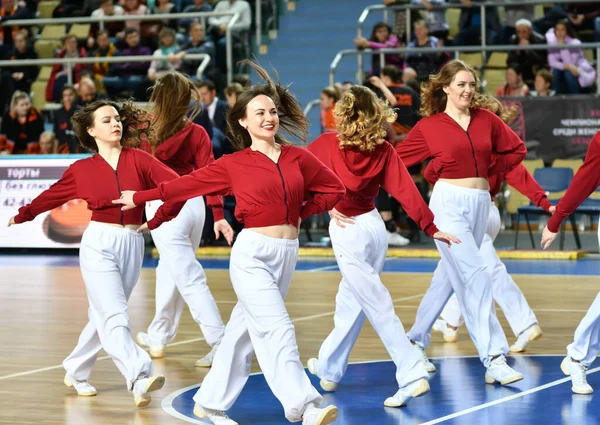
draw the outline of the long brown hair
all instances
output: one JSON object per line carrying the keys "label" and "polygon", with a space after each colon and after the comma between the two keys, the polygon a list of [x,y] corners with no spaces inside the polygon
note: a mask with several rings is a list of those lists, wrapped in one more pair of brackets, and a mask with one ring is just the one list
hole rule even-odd
{"label": "long brown hair", "polygon": [[357,148],[362,151],[372,152],[378,144],[385,143],[386,131],[385,123],[395,122],[397,115],[390,107],[375,95],[371,90],[364,86],[357,85],[349,88],[344,92],[334,108],[333,114],[338,132],[339,143],[340,148]]}
{"label": "long brown hair", "polygon": [[[246,88],[238,95],[235,105],[230,110],[227,117],[228,127],[233,146],[237,150],[241,150],[251,146],[252,140],[249,132],[240,125],[239,120],[246,117],[248,103],[258,96],[264,95],[272,99],[277,109],[279,120],[279,126],[289,135],[305,143],[308,137],[309,124],[298,102],[292,93],[287,88],[273,81],[265,70],[256,63],[249,60],[243,60],[239,63],[249,65],[255,70],[264,82],[264,84],[256,85]],[[288,143],[283,136],[275,134],[275,143],[284,144]]]}
{"label": "long brown hair", "polygon": [[[150,144],[154,149],[162,143],[183,129],[186,125],[190,125],[194,118],[200,113],[199,92],[192,80],[186,76],[178,72],[172,72],[164,73],[156,82],[152,88],[150,103],[153,103],[152,122],[153,131],[149,139]],[[191,100],[195,100],[194,105],[190,107]]]}
{"label": "long brown hair", "polygon": [[499,100],[492,96],[488,95],[479,95],[475,98],[474,98],[471,104],[472,107],[477,107],[486,109],[492,112],[502,119],[507,125],[510,125],[514,119],[517,115],[519,110],[517,106],[515,105],[508,107],[501,103]]}
{"label": "long brown hair", "polygon": [[110,106],[116,109],[119,114],[122,124],[123,130],[120,145],[128,147],[134,147],[139,146],[141,135],[151,136],[152,131],[150,127],[150,122],[145,111],[139,108],[131,101],[125,101],[121,106],[114,101],[101,100],[91,103],[84,108],[76,111],[71,119],[73,130],[81,145],[89,151],[98,152],[98,147],[94,138],[88,134],[87,130],[94,125],[96,109],[106,106]]}

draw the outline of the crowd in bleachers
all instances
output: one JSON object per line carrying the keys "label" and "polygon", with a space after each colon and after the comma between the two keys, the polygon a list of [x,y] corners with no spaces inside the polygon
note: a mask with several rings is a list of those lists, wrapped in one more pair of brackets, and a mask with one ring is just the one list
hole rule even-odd
{"label": "crowd in bleachers", "polygon": [[[181,19],[133,20],[114,22],[66,25],[22,26],[10,25],[10,21],[17,19],[95,17],[202,12],[240,12],[240,19],[231,27],[234,61],[248,55],[248,34],[252,21],[251,4],[245,0],[30,0],[26,1],[2,0],[0,12],[0,59],[15,60],[46,58],[98,58],[98,62],[70,67],[60,64],[52,66],[19,66],[2,68],[0,76],[0,106],[1,126],[0,153],[71,153],[79,151],[71,130],[70,119],[75,109],[98,99],[127,97],[140,101],[148,100],[148,88],[166,71],[177,70],[197,79],[196,73],[201,61],[186,59],[187,54],[208,54],[211,59],[201,78],[216,93],[224,93],[227,83],[227,69],[225,36],[230,16],[212,16],[202,20],[191,16]],[[223,120],[213,125],[202,116],[219,150],[225,145]],[[101,60],[113,56],[155,56],[152,62],[128,62],[108,63]],[[48,145],[41,138],[45,128],[52,126],[52,149],[38,149],[39,144]],[[230,98],[239,92],[241,85],[226,87]],[[49,104],[61,104],[49,113],[43,111]],[[215,110],[208,107],[211,120]]]}

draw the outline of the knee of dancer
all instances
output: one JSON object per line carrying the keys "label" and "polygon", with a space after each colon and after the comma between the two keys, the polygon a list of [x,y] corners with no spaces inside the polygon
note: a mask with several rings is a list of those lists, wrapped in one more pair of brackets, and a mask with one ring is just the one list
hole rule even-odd
{"label": "knee of dancer", "polygon": [[466,288],[473,287],[475,284],[479,289],[484,283],[491,287],[492,280],[489,271],[488,267],[485,265],[478,265],[467,270],[463,274],[466,281]]}
{"label": "knee of dancer", "polygon": [[125,312],[119,312],[105,317],[103,325],[103,329],[106,336],[107,336],[112,332],[116,330],[120,330],[125,329],[129,332],[129,315]]}

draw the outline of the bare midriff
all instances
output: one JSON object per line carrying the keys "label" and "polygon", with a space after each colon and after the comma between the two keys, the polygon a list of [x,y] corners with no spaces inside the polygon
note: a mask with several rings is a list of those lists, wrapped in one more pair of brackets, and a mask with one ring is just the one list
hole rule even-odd
{"label": "bare midriff", "polygon": [[298,238],[298,228],[288,224],[283,225],[278,225],[262,227],[257,227],[249,228],[248,230],[270,237],[280,239],[287,239],[292,240]]}
{"label": "bare midriff", "polygon": [[120,228],[125,228],[129,229],[136,230],[140,227],[140,225],[132,224],[123,225],[115,223],[111,223],[95,221],[94,222],[102,224]]}

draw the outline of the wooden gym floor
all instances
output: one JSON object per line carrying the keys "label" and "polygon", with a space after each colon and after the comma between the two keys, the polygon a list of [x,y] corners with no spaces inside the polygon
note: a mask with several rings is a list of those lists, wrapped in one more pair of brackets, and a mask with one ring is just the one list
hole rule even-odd
{"label": "wooden gym floor", "polygon": [[[90,381],[98,390],[98,397],[79,397],[62,383],[64,372],[60,362],[70,353],[87,319],[87,299],[76,257],[18,256],[0,256],[0,323],[0,424],[129,424],[144,425],[183,424],[182,420],[169,415],[161,407],[161,399],[174,392],[201,382],[207,370],[194,367],[194,361],[208,352],[209,348],[186,309],[175,342],[167,348],[165,359],[154,360],[155,372],[166,375],[165,388],[154,393],[151,405],[141,409],[135,408],[132,397],[125,389],[124,380],[111,360],[102,352]],[[507,261],[509,270],[529,301],[544,332],[544,338],[531,344],[527,354],[544,354],[563,355],[577,325],[598,292],[599,260],[580,260],[560,262],[526,261]],[[287,307],[295,326],[298,345],[303,362],[317,354],[321,343],[332,328],[335,295],[340,276],[332,259],[318,262],[300,261],[287,301]],[[382,278],[395,300],[396,311],[407,330],[412,325],[417,307],[429,284],[435,260],[389,260]],[[154,261],[149,259],[129,303],[132,334],[145,329],[154,314]],[[223,261],[203,260],[210,288],[219,305],[223,319],[227,320],[236,301]],[[351,362],[389,360],[389,356],[371,326],[367,323],[350,357]],[[429,357],[471,356],[477,354],[463,327],[455,344],[444,343],[440,334],[433,334]],[[502,315],[498,313],[510,344],[515,338]],[[483,389],[483,369],[479,364],[477,374]],[[426,419],[411,421],[403,417],[398,423],[421,423]],[[569,387],[564,385],[564,397],[571,397]],[[279,421],[270,423],[287,423],[281,414]],[[259,371],[255,360],[252,372]],[[235,419],[244,425],[243,416]],[[342,423],[355,423],[348,418]]]}

